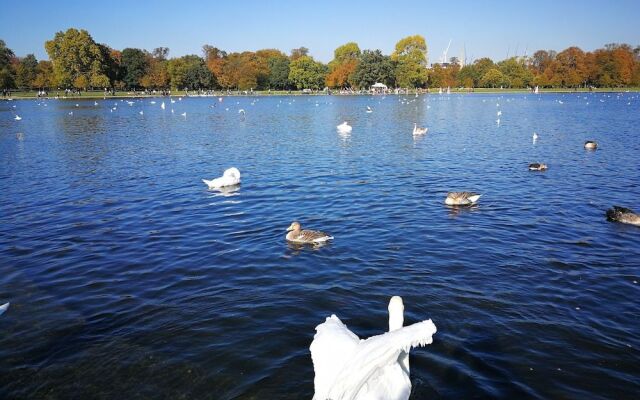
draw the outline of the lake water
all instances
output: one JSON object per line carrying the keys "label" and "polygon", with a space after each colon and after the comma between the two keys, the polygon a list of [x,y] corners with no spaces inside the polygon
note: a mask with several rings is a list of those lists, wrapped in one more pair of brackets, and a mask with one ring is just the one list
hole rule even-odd
{"label": "lake water", "polygon": [[[412,399],[439,398],[638,398],[640,387],[640,228],[605,221],[605,209],[615,204],[640,210],[640,96],[629,94],[449,95],[366,97],[259,97],[197,98],[133,100],[132,106],[120,100],[61,100],[0,102],[0,304],[10,300],[11,308],[0,317],[0,399],[311,399],[314,374],[309,349],[317,325],[334,312],[361,338],[387,331],[387,304],[392,294],[404,297],[406,324],[432,318],[438,329],[432,345],[411,351]],[[330,244],[317,248],[287,246],[284,232],[293,220],[336,236]],[[214,178],[233,165],[242,171],[242,186],[235,192],[208,191],[200,178]],[[472,190],[484,194],[476,208],[452,210],[443,204],[447,190]],[[346,119],[353,127],[351,135],[339,135],[334,127]],[[412,137],[413,122],[430,128],[425,137]],[[530,162],[547,162],[547,172],[528,172]],[[583,142],[597,139],[598,151],[584,151]],[[534,145],[533,131],[541,137]]]}

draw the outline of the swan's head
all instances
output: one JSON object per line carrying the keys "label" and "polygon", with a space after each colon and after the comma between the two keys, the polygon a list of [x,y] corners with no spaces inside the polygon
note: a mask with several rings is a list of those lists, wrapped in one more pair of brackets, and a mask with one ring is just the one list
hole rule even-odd
{"label": "swan's head", "polygon": [[239,179],[240,177],[240,172],[237,168],[233,167],[224,171],[223,176],[230,176],[235,177]]}
{"label": "swan's head", "polygon": [[401,296],[393,296],[390,301],[388,306],[389,316],[389,331],[397,330],[403,327],[404,317],[403,319],[404,307],[403,302]]}
{"label": "swan's head", "polygon": [[291,223],[291,224],[287,229],[287,231],[296,231],[301,229],[301,226],[299,222],[295,221]]}

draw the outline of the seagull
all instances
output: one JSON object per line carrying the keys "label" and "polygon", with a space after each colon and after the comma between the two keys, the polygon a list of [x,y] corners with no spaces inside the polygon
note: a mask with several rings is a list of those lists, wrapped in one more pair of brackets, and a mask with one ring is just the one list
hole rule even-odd
{"label": "seagull", "polygon": [[143,115],[143,111],[142,110],[138,112],[140,113],[138,114]]}
{"label": "seagull", "polygon": [[498,112],[497,110],[497,116],[501,116],[502,114],[503,113],[499,110]]}
{"label": "seagull", "polygon": [[98,106],[99,105],[97,101],[94,101],[94,106]]}
{"label": "seagull", "polygon": [[22,116],[21,118],[20,116],[16,114],[14,118],[14,120],[18,121],[22,120]]}
{"label": "seagull", "polygon": [[496,118],[496,122],[499,126],[500,122],[500,118],[498,118],[497,120]]}
{"label": "seagull", "polygon": [[161,104],[161,109],[164,110],[165,109],[165,105],[164,100]]}
{"label": "seagull", "polygon": [[535,132],[534,131],[532,138],[534,143],[539,139],[539,135]]}
{"label": "seagull", "polygon": [[310,346],[310,350],[315,372],[313,400],[337,399],[368,399],[407,400],[411,393],[409,354],[411,348],[431,344],[437,329],[430,319],[404,327],[404,305],[401,297],[393,296],[389,303],[389,332],[365,339],[361,339],[347,328],[336,315],[326,318],[325,322],[316,327],[316,333]]}
{"label": "seagull", "polygon": [[71,116],[73,115],[73,111],[71,111],[67,114]]}
{"label": "seagull", "polygon": [[1,315],[8,310],[10,303],[6,303],[1,306],[0,307],[0,315]]}
{"label": "seagull", "polygon": [[414,135],[419,135],[427,133],[428,129],[429,128],[423,127],[417,127],[417,123],[414,123],[413,134]]}
{"label": "seagull", "polygon": [[367,113],[372,113],[373,110],[372,110],[370,106],[367,106],[366,114]]}
{"label": "seagull", "polygon": [[155,102],[157,101],[151,101],[150,104],[152,104],[152,105],[157,103]]}
{"label": "seagull", "polygon": [[180,115],[186,118],[187,114],[188,113],[184,112]]}

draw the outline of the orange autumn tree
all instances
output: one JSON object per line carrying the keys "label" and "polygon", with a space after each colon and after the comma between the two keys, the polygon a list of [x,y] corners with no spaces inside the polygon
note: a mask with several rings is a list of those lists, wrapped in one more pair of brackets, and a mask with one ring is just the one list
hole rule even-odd
{"label": "orange autumn tree", "polygon": [[355,86],[353,83],[353,75],[358,65],[361,52],[356,42],[350,42],[337,48],[334,52],[334,58],[329,64],[329,73],[326,78],[326,85],[332,88],[338,88]]}

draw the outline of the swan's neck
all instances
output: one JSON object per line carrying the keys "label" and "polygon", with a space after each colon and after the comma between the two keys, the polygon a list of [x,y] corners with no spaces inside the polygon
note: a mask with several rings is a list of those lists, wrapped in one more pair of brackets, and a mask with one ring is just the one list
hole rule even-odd
{"label": "swan's neck", "polygon": [[[390,312],[389,319],[389,333],[399,329],[403,327],[404,320],[402,312]],[[398,362],[406,373],[408,376],[410,371],[409,362],[409,353],[402,351],[398,358]]]}

